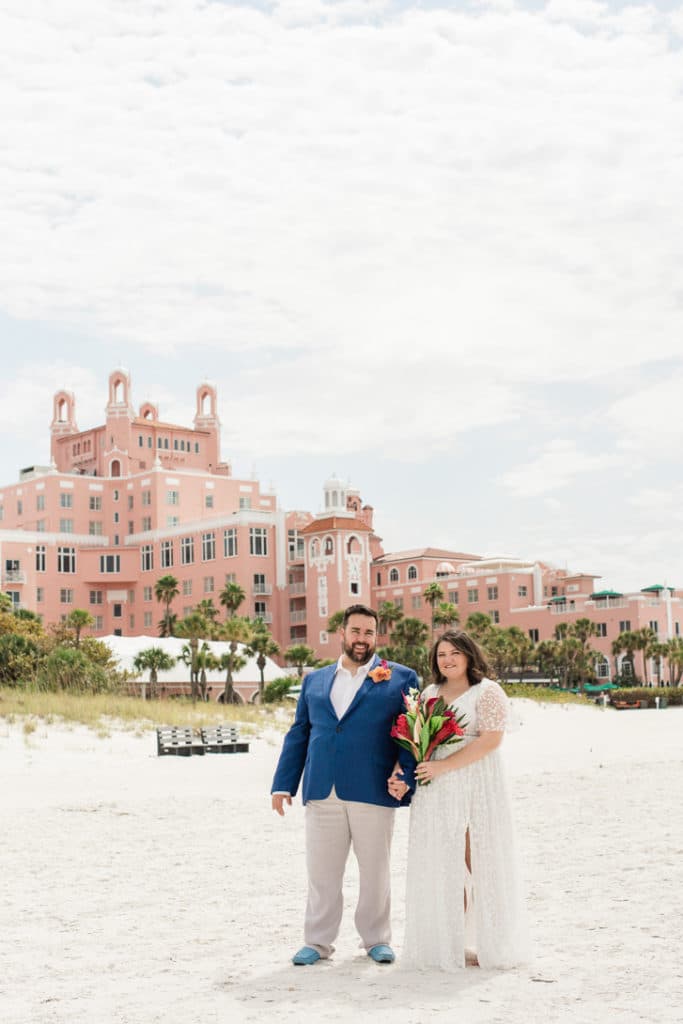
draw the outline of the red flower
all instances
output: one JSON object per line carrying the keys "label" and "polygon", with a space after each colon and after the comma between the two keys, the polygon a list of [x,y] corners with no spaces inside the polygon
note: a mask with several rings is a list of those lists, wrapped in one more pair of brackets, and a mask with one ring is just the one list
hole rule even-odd
{"label": "red flower", "polygon": [[457,722],[454,715],[450,714],[447,718],[440,730],[433,737],[425,754],[424,760],[428,761],[434,749],[443,742],[448,740],[450,736],[464,736],[464,731]]}
{"label": "red flower", "polygon": [[411,740],[412,736],[411,729],[405,714],[398,716],[392,728],[391,733],[391,737]]}

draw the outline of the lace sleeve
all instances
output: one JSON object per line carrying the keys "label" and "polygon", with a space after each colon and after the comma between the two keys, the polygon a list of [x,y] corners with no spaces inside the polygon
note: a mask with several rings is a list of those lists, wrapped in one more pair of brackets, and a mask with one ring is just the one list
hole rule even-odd
{"label": "lace sleeve", "polygon": [[489,731],[503,732],[510,724],[510,704],[507,696],[499,684],[492,680],[483,680],[481,684],[482,691],[477,702],[477,724],[480,732]]}

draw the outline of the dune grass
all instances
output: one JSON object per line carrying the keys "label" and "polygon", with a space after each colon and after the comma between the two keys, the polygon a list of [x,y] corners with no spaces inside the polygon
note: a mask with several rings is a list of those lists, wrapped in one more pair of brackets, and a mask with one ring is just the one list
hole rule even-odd
{"label": "dune grass", "polygon": [[253,735],[264,729],[286,730],[292,718],[294,709],[292,702],[260,706],[256,705],[227,705],[199,702],[193,703],[190,699],[143,700],[133,696],[110,694],[88,695],[84,694],[54,693],[4,688],[0,688],[0,718],[10,722],[21,721],[25,733],[33,731],[35,720],[48,724],[55,722],[84,725],[101,734],[107,734],[111,727],[129,729],[138,732],[164,725],[192,726],[196,728],[227,723],[240,725],[240,733]]}
{"label": "dune grass", "polygon": [[593,696],[586,696],[543,686],[538,686],[528,683],[519,683],[512,682],[504,684],[504,690],[510,697],[530,699],[540,703],[581,704],[585,706],[594,705]]}

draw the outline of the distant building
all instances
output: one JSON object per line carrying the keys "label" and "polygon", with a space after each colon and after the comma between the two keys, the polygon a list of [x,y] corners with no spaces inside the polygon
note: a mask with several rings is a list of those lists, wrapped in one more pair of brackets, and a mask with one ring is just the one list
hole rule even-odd
{"label": "distant building", "polygon": [[443,587],[444,599],[457,607],[463,624],[470,612],[484,612],[499,626],[517,625],[536,641],[551,638],[556,624],[587,616],[598,624],[601,636],[591,643],[604,654],[595,671],[607,679],[623,668],[623,658],[613,659],[610,645],[620,632],[650,626],[662,640],[679,635],[683,615],[680,592],[656,585],[632,594],[595,591],[596,573],[575,574],[543,564],[429,548],[386,554],[375,530],[374,511],[353,488],[333,476],[324,483],[324,511],[282,511],[274,494],[252,479],[234,479],[229,464],[220,460],[220,428],[215,387],[205,381],[197,387],[194,426],[186,427],[161,421],[156,406],[146,401],[136,413],[131,400],[131,380],[125,369],[110,374],[104,425],[79,431],[73,394],[60,390],[55,394],[51,430],[51,465],[25,468],[18,482],[0,489],[0,556],[2,587],[16,605],[38,612],[46,623],[57,622],[75,607],[87,608],[95,618],[95,635],[137,636],[156,632],[163,609],[154,597],[154,585],[163,575],[174,575],[181,590],[171,609],[181,619],[206,598],[220,608],[219,595],[228,582],[238,582],[248,594],[240,613],[264,619],[283,648],[292,643],[308,643],[321,658],[337,658],[340,644],[326,629],[330,615],[353,602],[398,604],[405,614],[431,623],[431,609],[424,599],[425,586],[436,581]]}

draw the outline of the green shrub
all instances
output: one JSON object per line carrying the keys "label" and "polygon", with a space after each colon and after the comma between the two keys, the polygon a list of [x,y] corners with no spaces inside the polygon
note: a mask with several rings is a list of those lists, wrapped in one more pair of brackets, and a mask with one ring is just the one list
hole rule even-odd
{"label": "green shrub", "polygon": [[613,701],[625,701],[631,703],[638,701],[647,701],[647,705],[652,708],[656,707],[655,698],[658,697],[662,700],[666,700],[669,706],[683,706],[683,689],[676,687],[629,687],[612,691],[609,698]]}
{"label": "green shrub", "polygon": [[299,680],[297,676],[288,676],[276,679],[266,685],[263,698],[264,703],[273,703],[283,699],[288,693],[291,687],[299,684]]}

